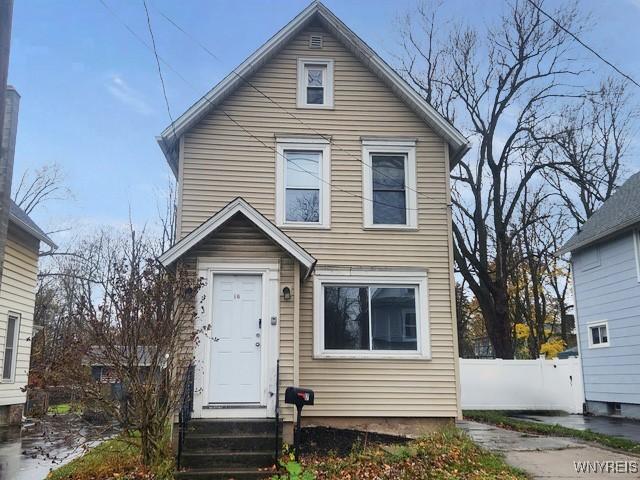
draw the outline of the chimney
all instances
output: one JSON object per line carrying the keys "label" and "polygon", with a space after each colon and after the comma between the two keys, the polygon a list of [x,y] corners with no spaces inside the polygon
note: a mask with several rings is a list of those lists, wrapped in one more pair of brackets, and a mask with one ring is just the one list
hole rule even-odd
{"label": "chimney", "polygon": [[0,199],[7,191],[10,198],[11,192],[11,186],[16,142],[20,96],[15,88],[9,85],[6,90],[5,95],[5,110],[4,123],[2,131],[1,148],[0,153],[1,157],[0,172]]}

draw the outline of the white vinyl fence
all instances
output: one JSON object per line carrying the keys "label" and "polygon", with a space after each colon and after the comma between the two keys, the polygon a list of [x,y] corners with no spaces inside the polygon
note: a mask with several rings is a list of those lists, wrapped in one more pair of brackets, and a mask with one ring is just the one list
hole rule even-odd
{"label": "white vinyl fence", "polygon": [[582,413],[584,394],[580,361],[576,358],[549,360],[541,358],[534,360],[468,359],[460,359],[461,403],[463,409],[508,410],[561,410],[571,413]]}

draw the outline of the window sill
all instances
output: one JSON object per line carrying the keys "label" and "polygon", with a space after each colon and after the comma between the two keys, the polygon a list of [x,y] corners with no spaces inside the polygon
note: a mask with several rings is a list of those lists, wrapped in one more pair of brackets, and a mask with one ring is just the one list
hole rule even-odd
{"label": "window sill", "polygon": [[605,348],[610,347],[610,344],[608,343],[604,344],[601,344],[589,345],[588,349],[594,349]]}
{"label": "window sill", "polygon": [[298,109],[323,110],[333,110],[335,109],[334,105],[322,105],[302,104],[298,104],[297,107]]}
{"label": "window sill", "polygon": [[400,226],[387,225],[375,226],[369,225],[365,225],[367,226],[363,226],[363,230],[368,231],[408,231],[415,232],[419,230],[417,227],[413,226],[400,225]]}
{"label": "window sill", "polygon": [[357,352],[349,353],[331,353],[323,352],[314,354],[313,358],[317,360],[345,359],[360,360],[372,360],[376,361],[383,360],[405,360],[420,361],[431,360],[431,356],[418,353],[412,353],[406,354],[394,352],[389,354],[379,353],[355,353]]}
{"label": "window sill", "polygon": [[325,225],[316,225],[310,224],[312,225],[294,224],[279,224],[278,227],[284,231],[291,230],[330,230],[332,227]]}

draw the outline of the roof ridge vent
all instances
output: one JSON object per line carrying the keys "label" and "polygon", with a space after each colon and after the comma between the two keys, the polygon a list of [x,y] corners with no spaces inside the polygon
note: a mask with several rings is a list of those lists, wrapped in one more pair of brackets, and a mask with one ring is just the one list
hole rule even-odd
{"label": "roof ridge vent", "polygon": [[321,49],[323,46],[323,38],[321,34],[311,34],[309,40],[309,48],[314,49]]}

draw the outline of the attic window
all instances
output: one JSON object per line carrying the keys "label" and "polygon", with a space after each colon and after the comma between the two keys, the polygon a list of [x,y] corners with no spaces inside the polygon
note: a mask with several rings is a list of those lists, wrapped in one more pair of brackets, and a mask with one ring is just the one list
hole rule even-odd
{"label": "attic window", "polygon": [[309,44],[309,48],[314,49],[321,49],[323,46],[323,39],[321,35],[310,35]]}
{"label": "attic window", "polygon": [[298,59],[298,81],[297,104],[298,108],[333,108],[333,60],[314,58]]}

